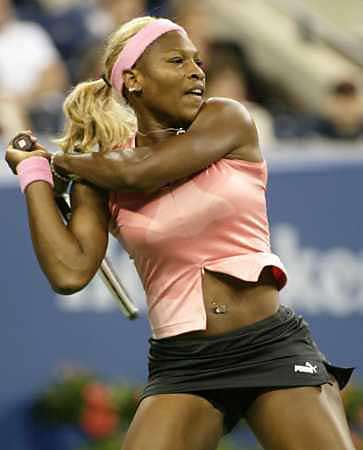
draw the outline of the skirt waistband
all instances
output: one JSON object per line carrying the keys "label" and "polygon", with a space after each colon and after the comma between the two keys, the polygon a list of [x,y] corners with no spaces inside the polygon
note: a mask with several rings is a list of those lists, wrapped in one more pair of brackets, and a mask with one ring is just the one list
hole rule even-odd
{"label": "skirt waistband", "polygon": [[296,315],[291,309],[285,306],[280,306],[279,310],[274,314],[253,324],[241,327],[240,329],[217,336],[198,336],[188,337],[180,335],[161,339],[149,338],[150,343],[149,358],[159,360],[170,360],[176,358],[186,358],[190,359],[202,357],[210,357],[214,358],[218,356],[234,354],[258,348],[267,344],[277,343],[306,329],[307,325],[301,316]]}
{"label": "skirt waistband", "polygon": [[260,331],[267,328],[274,327],[275,325],[283,323],[295,316],[294,311],[290,308],[281,304],[278,310],[274,314],[249,325],[243,326],[235,330],[218,335],[208,336],[209,335],[201,336],[193,336],[193,337],[181,335],[167,337],[161,339],[149,338],[149,342],[152,344],[171,345],[188,345],[199,344],[203,342],[210,342],[208,343],[218,342],[235,337],[242,337],[251,333]]}

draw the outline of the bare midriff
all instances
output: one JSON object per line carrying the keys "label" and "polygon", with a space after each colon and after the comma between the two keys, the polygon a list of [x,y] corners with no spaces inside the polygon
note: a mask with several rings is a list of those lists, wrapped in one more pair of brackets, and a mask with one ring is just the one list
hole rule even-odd
{"label": "bare midriff", "polygon": [[[207,329],[205,330],[184,333],[183,336],[208,336],[219,335],[236,330],[244,326],[250,325],[275,313],[279,307],[279,296],[275,279],[269,266],[263,269],[257,282],[247,282],[222,273],[212,272],[205,269],[203,277],[203,295],[205,307],[207,315]],[[216,306],[225,311],[222,313],[216,313]]]}

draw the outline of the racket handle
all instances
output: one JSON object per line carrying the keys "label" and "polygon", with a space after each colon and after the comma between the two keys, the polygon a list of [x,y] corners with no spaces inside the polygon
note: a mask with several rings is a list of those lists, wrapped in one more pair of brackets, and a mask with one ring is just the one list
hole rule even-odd
{"label": "racket handle", "polygon": [[31,151],[34,145],[34,144],[31,138],[28,134],[24,133],[19,133],[12,139],[11,143],[12,147],[18,150],[25,151]]}

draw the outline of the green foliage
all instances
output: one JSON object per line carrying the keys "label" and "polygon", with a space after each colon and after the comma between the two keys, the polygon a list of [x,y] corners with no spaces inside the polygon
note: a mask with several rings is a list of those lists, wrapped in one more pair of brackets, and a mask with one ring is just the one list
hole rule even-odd
{"label": "green foliage", "polygon": [[40,395],[36,400],[33,406],[32,411],[33,416],[36,420],[53,425],[56,424],[73,424],[78,423],[80,416],[82,405],[82,391],[88,383],[92,382],[95,378],[86,374],[79,374],[75,376],[70,376],[58,381],[49,387],[47,391]]}

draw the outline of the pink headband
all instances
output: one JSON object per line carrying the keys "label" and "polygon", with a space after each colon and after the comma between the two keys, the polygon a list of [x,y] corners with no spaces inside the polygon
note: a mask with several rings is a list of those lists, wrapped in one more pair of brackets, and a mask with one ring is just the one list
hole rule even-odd
{"label": "pink headband", "polygon": [[187,34],[184,28],[167,19],[157,19],[144,27],[129,40],[124,48],[120,53],[113,67],[111,75],[111,81],[112,85],[118,92],[122,93],[123,80],[122,75],[125,70],[131,69],[149,45],[165,33],[172,31],[178,31],[185,35]]}

